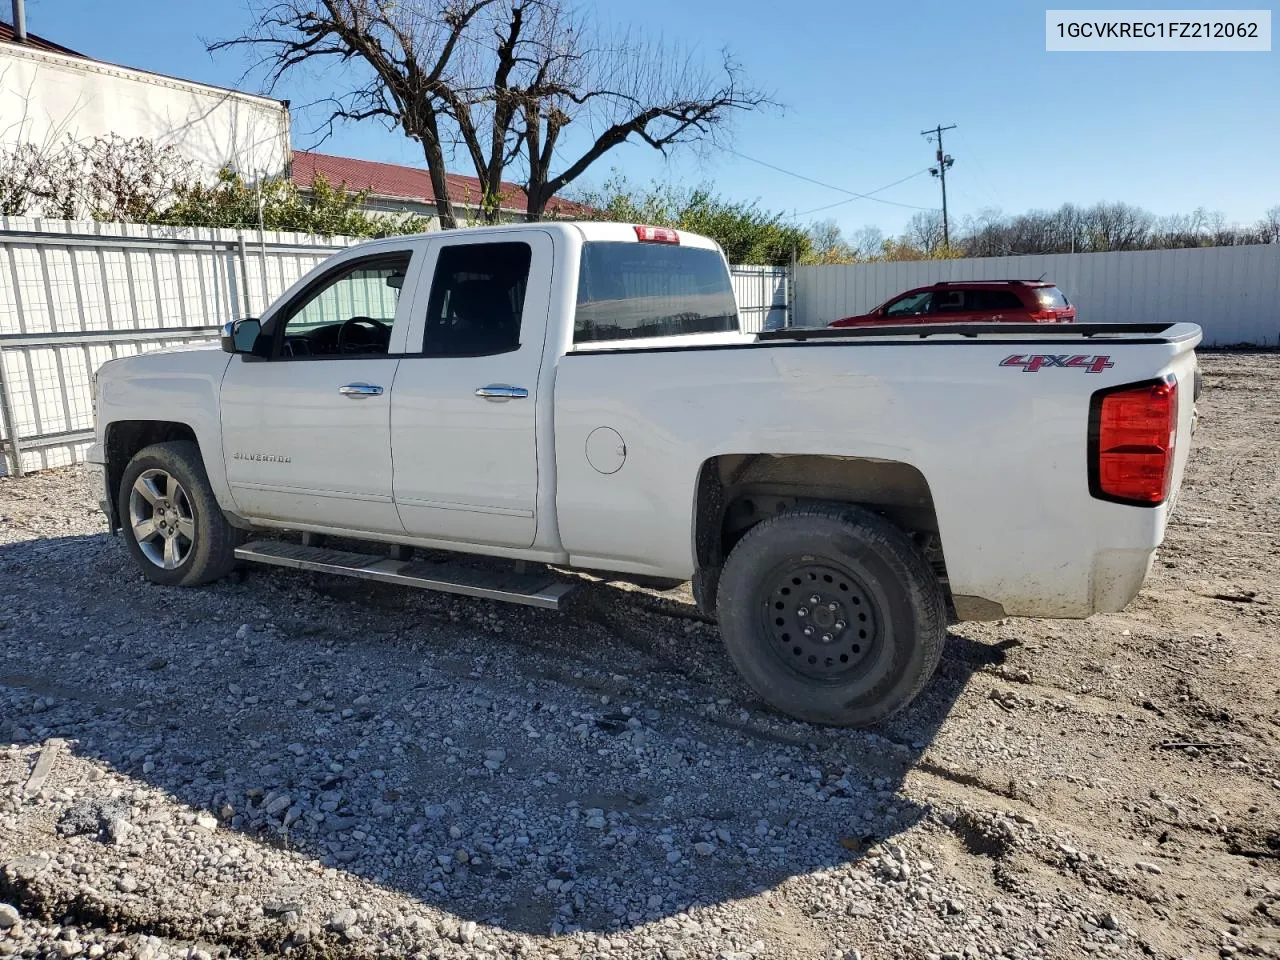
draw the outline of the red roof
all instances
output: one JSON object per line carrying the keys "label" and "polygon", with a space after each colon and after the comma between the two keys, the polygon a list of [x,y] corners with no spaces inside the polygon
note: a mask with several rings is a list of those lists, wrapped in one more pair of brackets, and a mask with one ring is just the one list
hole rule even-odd
{"label": "red roof", "polygon": [[[28,32],[25,41],[22,45],[43,51],[59,53],[66,55],[84,58],[85,55]],[[16,43],[13,25],[0,20],[0,41],[5,42]]]}
{"label": "red roof", "polygon": [[[433,204],[435,195],[427,169],[293,150],[292,180],[299,188],[309,188],[317,175],[321,175],[332,184],[367,193],[373,197]],[[476,178],[457,174],[447,174],[450,198],[454,203],[478,206],[482,196],[480,181]],[[524,213],[527,209],[527,195],[519,185],[503,181],[501,185],[501,209]],[[575,216],[590,212],[590,208],[568,200],[554,199],[547,206],[547,212],[559,215]]]}

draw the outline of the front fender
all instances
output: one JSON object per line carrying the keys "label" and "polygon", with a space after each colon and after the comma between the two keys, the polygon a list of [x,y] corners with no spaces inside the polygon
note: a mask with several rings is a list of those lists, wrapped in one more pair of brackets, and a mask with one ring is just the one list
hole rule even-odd
{"label": "front fender", "polygon": [[147,423],[180,425],[190,431],[201,449],[205,467],[214,494],[222,509],[232,508],[232,504],[222,452],[219,396],[221,381],[231,356],[211,348],[152,353],[110,362],[100,369],[98,381],[96,441],[89,454],[90,461],[110,468],[114,453],[109,439],[112,428],[124,423],[140,424]]}

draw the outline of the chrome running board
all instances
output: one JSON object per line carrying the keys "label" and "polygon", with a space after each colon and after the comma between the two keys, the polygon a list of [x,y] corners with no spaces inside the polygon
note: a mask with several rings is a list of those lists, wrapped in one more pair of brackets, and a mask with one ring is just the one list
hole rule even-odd
{"label": "chrome running board", "polygon": [[253,541],[237,548],[234,555],[240,560],[395,584],[461,595],[558,610],[564,597],[574,589],[574,584],[561,582],[548,572],[526,573],[471,568],[462,562],[434,562],[406,560],[279,541]]}

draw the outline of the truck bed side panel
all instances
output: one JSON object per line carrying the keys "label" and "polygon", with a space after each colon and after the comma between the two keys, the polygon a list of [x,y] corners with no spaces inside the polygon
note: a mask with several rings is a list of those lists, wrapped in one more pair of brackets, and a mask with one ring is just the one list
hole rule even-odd
{"label": "truck bed side panel", "polygon": [[[1090,497],[1086,464],[1089,401],[1094,390],[1171,373],[1179,375],[1184,438],[1190,422],[1192,343],[1127,342],[1116,340],[1064,345],[982,341],[759,345],[737,348],[570,354],[560,360],[555,393],[558,521],[563,544],[577,564],[687,578],[694,569],[692,538],[695,480],[705,459],[724,454],[829,455],[903,462],[918,469],[930,485],[952,592],[995,601],[1010,615],[1074,617],[1123,606],[1137,589],[1163,534],[1169,507],[1139,508],[1103,502]],[[1092,373],[1087,367],[1044,367],[1032,372],[1001,362],[1015,354],[1107,354],[1113,365]],[[626,457],[617,472],[603,474],[587,460],[588,436],[603,426],[620,434]],[[1176,467],[1179,479],[1186,456],[1184,439]]]}

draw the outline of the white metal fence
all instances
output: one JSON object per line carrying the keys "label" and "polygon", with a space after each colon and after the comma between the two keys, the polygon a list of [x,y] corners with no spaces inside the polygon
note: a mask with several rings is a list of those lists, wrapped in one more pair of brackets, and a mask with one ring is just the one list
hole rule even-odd
{"label": "white metal fence", "polygon": [[0,435],[7,456],[0,458],[0,472],[42,469],[80,460],[92,436],[91,374],[107,359],[212,339],[226,320],[255,313],[296,279],[351,240],[272,232],[168,228],[0,217]]}
{"label": "white metal fence", "polygon": [[787,326],[791,301],[791,285],[790,270],[786,267],[737,265],[731,268],[733,286],[739,307],[741,327],[744,331],[753,333]]}
{"label": "white metal fence", "polygon": [[[318,262],[355,240],[273,232],[168,228],[0,217],[0,443],[0,475],[64,465],[81,459],[92,437],[91,375],[106,360],[154,349],[212,340],[226,320],[255,315]],[[745,330],[755,331],[786,324],[790,272],[781,267],[734,266],[731,272]]]}
{"label": "white metal fence", "polygon": [[821,326],[835,319],[864,312],[900,292],[942,280],[1019,279],[1044,278],[1055,282],[1078,308],[1078,322],[1194,322],[1205,330],[1205,346],[1280,345],[1280,244],[1173,250],[892,262],[834,266],[798,267],[795,282],[795,323],[802,326]]}

